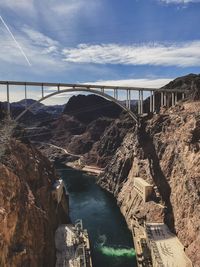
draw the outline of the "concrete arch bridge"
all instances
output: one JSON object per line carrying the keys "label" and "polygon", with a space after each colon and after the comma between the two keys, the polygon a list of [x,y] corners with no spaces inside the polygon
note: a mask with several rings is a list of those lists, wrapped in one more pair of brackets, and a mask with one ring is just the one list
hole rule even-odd
{"label": "concrete arch bridge", "polygon": [[[37,82],[6,81],[0,81],[0,86],[4,86],[6,90],[7,113],[9,117],[11,115],[10,100],[13,94],[10,89],[10,88],[14,86],[19,87],[23,90],[24,94],[24,98],[23,99],[27,100],[28,86],[40,88],[41,96],[39,100],[31,105],[26,105],[25,110],[17,116],[16,120],[19,120],[25,113],[36,105],[36,104],[56,95],[70,92],[75,93],[80,91],[95,94],[115,103],[128,113],[137,124],[138,124],[140,116],[144,115],[144,111],[146,114],[150,113],[154,113],[158,107],[167,106],[172,106],[176,104],[180,99],[184,99],[187,94],[187,90],[176,90],[168,89],[148,88],[132,87],[122,86],[116,86],[84,84],[73,84],[59,83]],[[125,100],[120,100],[119,92],[123,91],[123,95],[125,95]],[[137,92],[137,99],[133,99],[133,93]],[[48,93],[44,92],[46,87],[50,89]],[[145,100],[145,94],[148,98],[148,100]],[[133,100],[135,101],[134,107],[132,104]],[[112,97],[108,92],[112,92]]]}

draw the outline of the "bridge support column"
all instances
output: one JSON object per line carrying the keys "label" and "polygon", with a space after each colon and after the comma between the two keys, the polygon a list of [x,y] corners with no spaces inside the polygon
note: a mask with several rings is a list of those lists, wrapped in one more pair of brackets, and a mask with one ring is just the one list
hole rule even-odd
{"label": "bridge support column", "polygon": [[140,108],[141,106],[140,104],[141,100],[141,93],[142,92],[138,91],[138,113],[140,116],[141,112]]}
{"label": "bridge support column", "polygon": [[164,95],[162,91],[161,94],[161,108],[164,104]]}
{"label": "bridge support column", "polygon": [[42,83],[42,89],[41,87],[42,93],[42,99],[44,96],[44,87]]}
{"label": "bridge support column", "polygon": [[153,106],[152,111],[154,114],[155,110],[155,92],[153,90]]}
{"label": "bridge support column", "polygon": [[171,94],[172,102],[172,106],[174,106],[175,102],[175,98],[174,93]]}
{"label": "bridge support column", "polygon": [[167,106],[167,95],[168,94],[164,93],[164,106]]}
{"label": "bridge support column", "polygon": [[27,87],[25,83],[25,92],[24,90],[25,96],[25,108],[27,108]]}
{"label": "bridge support column", "polygon": [[114,89],[114,98],[117,99],[118,99],[118,93],[117,89]]}
{"label": "bridge support column", "polygon": [[10,105],[10,96],[9,83],[7,83],[7,115],[9,119],[11,114]]}
{"label": "bridge support column", "polygon": [[131,92],[132,91],[128,90],[128,108],[131,109]]}
{"label": "bridge support column", "polygon": [[178,96],[176,91],[175,93],[175,104],[177,104],[178,100]]}
{"label": "bridge support column", "polygon": [[129,108],[129,99],[128,90],[126,90],[126,107]]}
{"label": "bridge support column", "polygon": [[153,108],[152,107],[152,91],[150,91],[150,113],[151,113]]}
{"label": "bridge support column", "polygon": [[141,97],[140,106],[141,116],[143,113],[143,91],[141,89]]}

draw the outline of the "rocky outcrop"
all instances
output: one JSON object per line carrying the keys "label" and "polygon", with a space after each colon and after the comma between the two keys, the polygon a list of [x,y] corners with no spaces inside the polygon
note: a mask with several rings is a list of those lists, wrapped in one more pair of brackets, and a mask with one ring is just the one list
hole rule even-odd
{"label": "rocky outcrop", "polygon": [[199,100],[200,98],[200,74],[190,74],[185,76],[179,77],[172,81],[168,84],[161,88],[164,89],[168,89],[183,90],[187,90],[187,97],[192,100]]}
{"label": "rocky outcrop", "polygon": [[[200,230],[199,232],[200,212],[199,206],[200,200],[200,130],[200,102],[187,101],[189,102],[183,102],[170,109],[163,108],[159,114],[154,116],[150,119],[144,119],[139,129],[127,134],[122,144],[105,170],[105,173],[100,177],[99,184],[115,195],[122,211],[130,228],[135,217],[139,219],[145,217],[147,221],[159,222],[163,221],[169,226],[171,230],[177,234],[186,249],[186,252],[196,266],[200,265],[199,247],[200,241]],[[150,202],[144,203],[140,197],[133,189],[133,178],[140,176],[156,187],[160,195],[160,199],[155,198]]]}
{"label": "rocky outcrop", "polygon": [[71,97],[65,107],[63,113],[68,115],[73,116],[79,120],[80,121],[87,124],[95,120],[100,117],[115,118],[119,117],[120,114],[122,110],[119,106],[112,102],[104,99],[103,98],[96,95],[90,94],[92,95],[79,95]]}
{"label": "rocky outcrop", "polygon": [[47,159],[31,145],[22,143],[18,140],[13,139],[7,145],[6,150],[1,159],[0,168],[0,258],[0,266],[5,267],[24,267],[29,266],[33,267],[44,266],[55,266],[55,256],[54,233],[59,224],[68,222],[68,208],[65,196],[64,194],[59,205],[52,196],[53,185],[57,178],[53,167]]}
{"label": "rocky outcrop", "polygon": [[[98,96],[92,95],[79,95],[71,98],[66,105],[62,115],[57,119],[41,123],[39,128],[29,131],[28,134],[29,138],[34,141],[52,143],[60,147],[67,149],[71,154],[80,155],[82,160],[83,164],[91,164],[100,167],[105,167],[110,160],[117,149],[120,146],[123,139],[127,132],[132,128],[134,124],[130,118],[125,114],[122,111],[117,105]],[[46,148],[45,151],[46,154],[53,155],[49,150],[49,154]]]}

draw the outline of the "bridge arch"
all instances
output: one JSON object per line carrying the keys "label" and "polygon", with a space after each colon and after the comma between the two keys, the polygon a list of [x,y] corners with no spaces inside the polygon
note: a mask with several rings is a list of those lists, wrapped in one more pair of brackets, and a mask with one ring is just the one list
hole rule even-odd
{"label": "bridge arch", "polygon": [[70,88],[68,89],[63,89],[44,96],[36,102],[27,107],[24,111],[19,114],[15,119],[17,121],[29,110],[35,106],[36,104],[41,102],[51,97],[55,96],[59,94],[71,92],[88,92],[99,96],[105,99],[113,102],[123,109],[122,110],[126,111],[135,122],[137,125],[138,123],[138,119],[137,115],[133,113],[130,109],[123,105],[120,101],[109,95],[103,92],[99,91],[89,88]]}

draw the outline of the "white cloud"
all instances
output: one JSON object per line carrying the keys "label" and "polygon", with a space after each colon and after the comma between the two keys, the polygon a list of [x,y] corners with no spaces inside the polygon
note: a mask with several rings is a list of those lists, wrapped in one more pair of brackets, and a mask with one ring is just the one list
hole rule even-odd
{"label": "white cloud", "polygon": [[46,47],[47,46],[57,46],[58,44],[58,42],[57,41],[50,38],[42,33],[35,30],[29,27],[25,26],[22,30],[33,43],[35,45]]}
{"label": "white cloud", "polygon": [[62,51],[65,57],[65,62],[83,63],[108,64],[138,65],[150,65],[173,66],[187,67],[192,66],[200,66],[200,41],[192,41],[190,42],[176,43],[168,44],[154,43],[125,45],[113,44],[103,44],[95,45],[85,44],[81,44],[74,48],[67,48]]}
{"label": "white cloud", "polygon": [[[43,72],[47,72],[50,70],[59,71],[68,65],[62,61],[60,47],[59,43],[45,35],[30,28],[24,27],[21,32],[14,32],[16,38],[19,42],[26,54],[32,64],[31,69],[32,73]],[[26,63],[20,52],[13,41],[8,33],[3,29],[1,29],[1,33],[0,46],[1,47],[0,56],[1,66],[8,64],[13,68],[14,66],[21,67],[26,67]]]}
{"label": "white cloud", "polygon": [[173,79],[171,78],[143,78],[139,79],[130,79],[112,80],[103,80],[92,82],[87,82],[86,84],[108,85],[115,86],[121,86],[134,87],[159,88],[165,85],[171,81]]}
{"label": "white cloud", "polygon": [[200,0],[161,0],[159,1],[164,2],[168,4],[181,4],[196,3],[200,3]]}
{"label": "white cloud", "polygon": [[59,4],[57,3],[51,6],[51,9],[59,15],[72,15],[76,12],[77,12],[82,8],[86,5],[85,4],[84,2],[79,0],[80,1],[76,0],[78,1],[70,1],[66,3],[67,2],[62,2]]}
{"label": "white cloud", "polygon": [[33,9],[33,0],[5,0],[7,1],[3,0],[0,0],[0,7],[5,7],[11,9],[19,9],[28,10]]}

